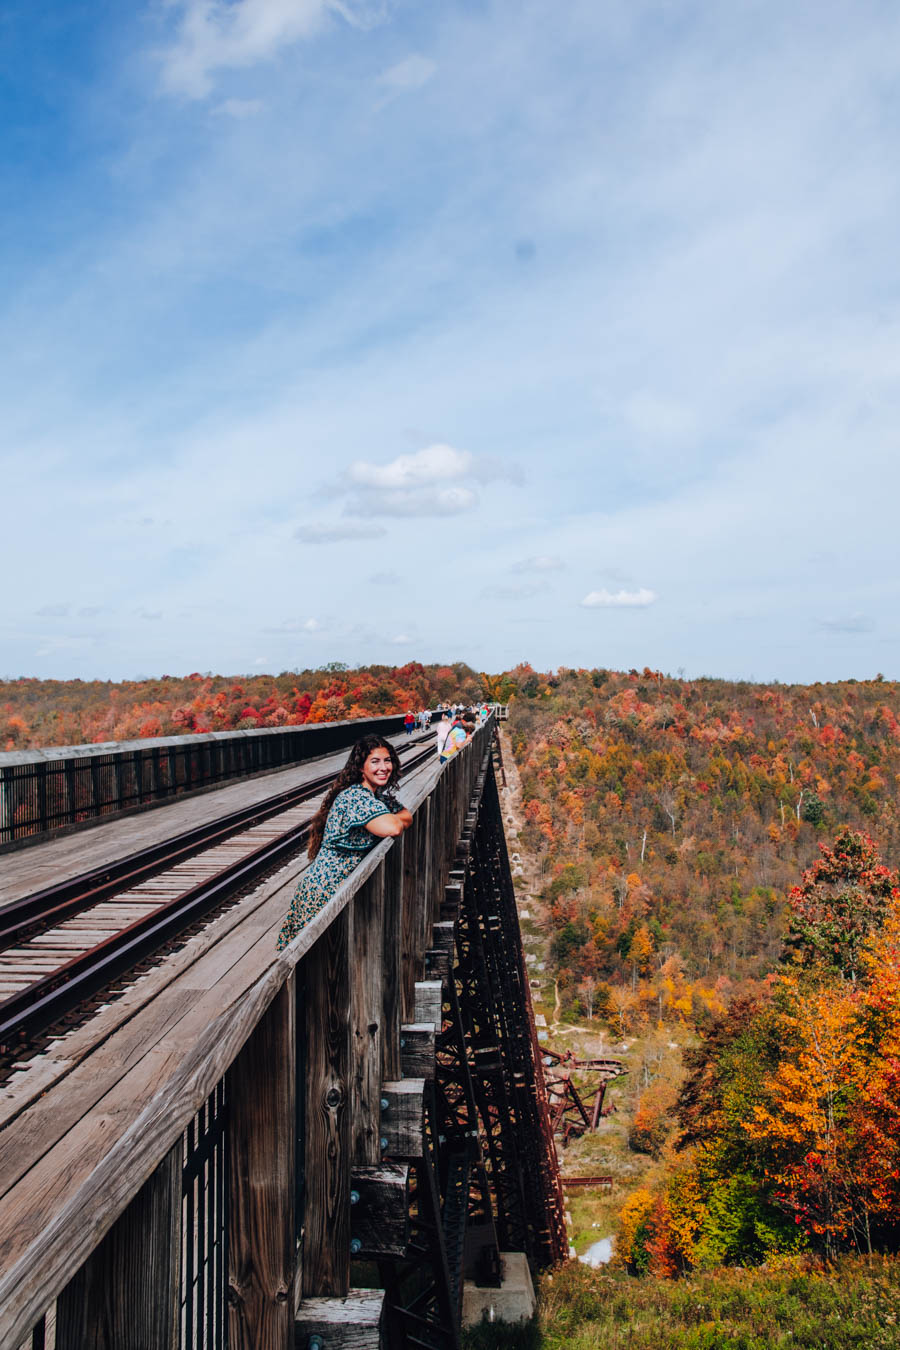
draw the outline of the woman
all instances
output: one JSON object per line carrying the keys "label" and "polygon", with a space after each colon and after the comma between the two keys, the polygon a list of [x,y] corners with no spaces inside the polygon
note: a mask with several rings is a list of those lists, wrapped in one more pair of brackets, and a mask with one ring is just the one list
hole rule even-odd
{"label": "woman", "polygon": [[374,733],[357,740],[344,768],[333,783],[311,823],[308,852],[311,863],[301,878],[277,941],[278,950],[283,949],[332,897],[339,884],[352,872],[361,860],[382,838],[399,836],[412,823],[412,815],[395,797],[392,789],[400,775],[400,761],[392,745]]}

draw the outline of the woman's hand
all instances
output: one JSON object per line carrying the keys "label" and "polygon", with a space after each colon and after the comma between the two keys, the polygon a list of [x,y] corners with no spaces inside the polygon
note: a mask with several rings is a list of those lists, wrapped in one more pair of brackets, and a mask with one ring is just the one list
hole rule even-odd
{"label": "woman's hand", "polygon": [[379,838],[398,837],[412,824],[412,815],[406,807],[401,807],[397,813],[384,813],[370,820],[365,826],[366,830]]}

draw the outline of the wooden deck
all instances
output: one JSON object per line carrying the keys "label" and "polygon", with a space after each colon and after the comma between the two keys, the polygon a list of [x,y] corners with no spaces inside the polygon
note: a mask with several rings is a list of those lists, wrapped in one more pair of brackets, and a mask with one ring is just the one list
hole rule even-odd
{"label": "wooden deck", "polygon": [[[287,953],[275,956],[275,941],[306,858],[297,859],[208,926],[83,1025],[65,1035],[21,1067],[0,1094],[0,1350],[17,1350],[24,1332],[79,1269],[205,1101],[303,957],[382,861],[392,842],[386,840],[371,853]],[[18,878],[3,881],[7,897],[60,878],[64,865],[78,871],[214,816],[243,805],[328,769],[326,760],[316,764],[244,783],[137,818],[52,843],[3,862],[20,865]],[[405,779],[403,796],[413,808],[432,790],[440,771],[435,758]],[[147,1158],[144,1169],[134,1166],[137,1158]]]}

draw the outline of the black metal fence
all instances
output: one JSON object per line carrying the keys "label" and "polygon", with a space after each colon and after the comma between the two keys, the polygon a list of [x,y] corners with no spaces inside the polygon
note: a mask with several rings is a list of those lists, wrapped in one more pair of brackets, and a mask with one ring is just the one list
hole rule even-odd
{"label": "black metal fence", "polygon": [[181,1350],[227,1350],[228,1337],[226,1286],[228,1217],[227,1210],[227,1147],[228,1143],[226,1086],[222,1079],[183,1135],[181,1312]]}
{"label": "black metal fence", "polygon": [[214,733],[32,751],[0,753],[0,848],[56,830],[161,801],[184,792],[283,767],[346,748],[366,732],[395,733],[403,727],[403,715],[283,728]]}

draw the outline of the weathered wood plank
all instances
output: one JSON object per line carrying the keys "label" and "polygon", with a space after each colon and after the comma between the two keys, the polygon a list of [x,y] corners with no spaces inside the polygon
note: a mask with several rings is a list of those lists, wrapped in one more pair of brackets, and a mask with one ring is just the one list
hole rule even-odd
{"label": "weathered wood plank", "polygon": [[418,940],[419,928],[416,909],[417,887],[417,862],[419,854],[419,837],[424,827],[418,812],[405,835],[402,868],[401,917],[401,1016],[404,1021],[412,1020],[414,1013],[414,985],[422,973]]}
{"label": "weathered wood plank", "polygon": [[435,1028],[433,1022],[424,1024],[404,1024],[401,1029],[401,1055],[402,1077],[421,1078],[430,1082],[435,1076]]}
{"label": "weathered wood plank", "polygon": [[450,968],[450,953],[445,950],[435,949],[429,949],[425,954],[425,982],[439,981],[443,984],[449,976]]}
{"label": "weathered wood plank", "polygon": [[290,1343],[294,1313],[290,1297],[295,1273],[295,1182],[296,1078],[295,973],[283,986],[230,1069],[227,1081],[229,1108],[229,1286],[228,1309],[230,1350],[280,1350]]}
{"label": "weathered wood plank", "polygon": [[384,1152],[386,1156],[396,1159],[415,1159],[424,1156],[424,1079],[408,1078],[382,1084],[383,1099],[387,1103],[382,1112],[382,1135],[385,1141]]}
{"label": "weathered wood plank", "polygon": [[409,1165],[383,1163],[377,1168],[354,1169],[351,1176],[351,1253],[360,1258],[404,1257],[407,1253],[410,1236]]}
{"label": "weathered wood plank", "polygon": [[350,1159],[353,1166],[375,1166],[380,1160],[380,1086],[382,1074],[382,1047],[384,870],[382,866],[355,895],[349,910],[350,1054]]}
{"label": "weathered wood plank", "polygon": [[306,1296],[346,1297],[349,1289],[350,1263],[350,1070],[349,1018],[350,1010],[349,961],[349,915],[345,909],[332,923],[305,959],[306,1039],[305,1241],[303,1255],[303,1289]]}
{"label": "weathered wood plank", "polygon": [[311,1298],[302,1302],[298,1310],[295,1326],[295,1350],[309,1350],[318,1343],[322,1350],[381,1350],[383,1338],[381,1334],[384,1290],[350,1290],[345,1298]]}
{"label": "weathered wood plank", "polygon": [[442,1016],[443,988],[441,980],[431,980],[427,981],[417,981],[415,987],[414,1014],[413,1019],[416,1024],[432,1023],[439,1031],[442,1025]]}
{"label": "weathered wood plank", "polygon": [[382,1012],[382,1077],[390,1080],[401,1076],[400,1029],[403,1017],[402,922],[402,876],[406,842],[406,834],[394,840],[385,860],[384,872],[383,981]]}
{"label": "weathered wood plank", "polygon": [[145,1350],[151,1346],[163,1350],[177,1350],[180,1330],[181,1204],[182,1147],[179,1140],[62,1293],[57,1303],[56,1350]]}

